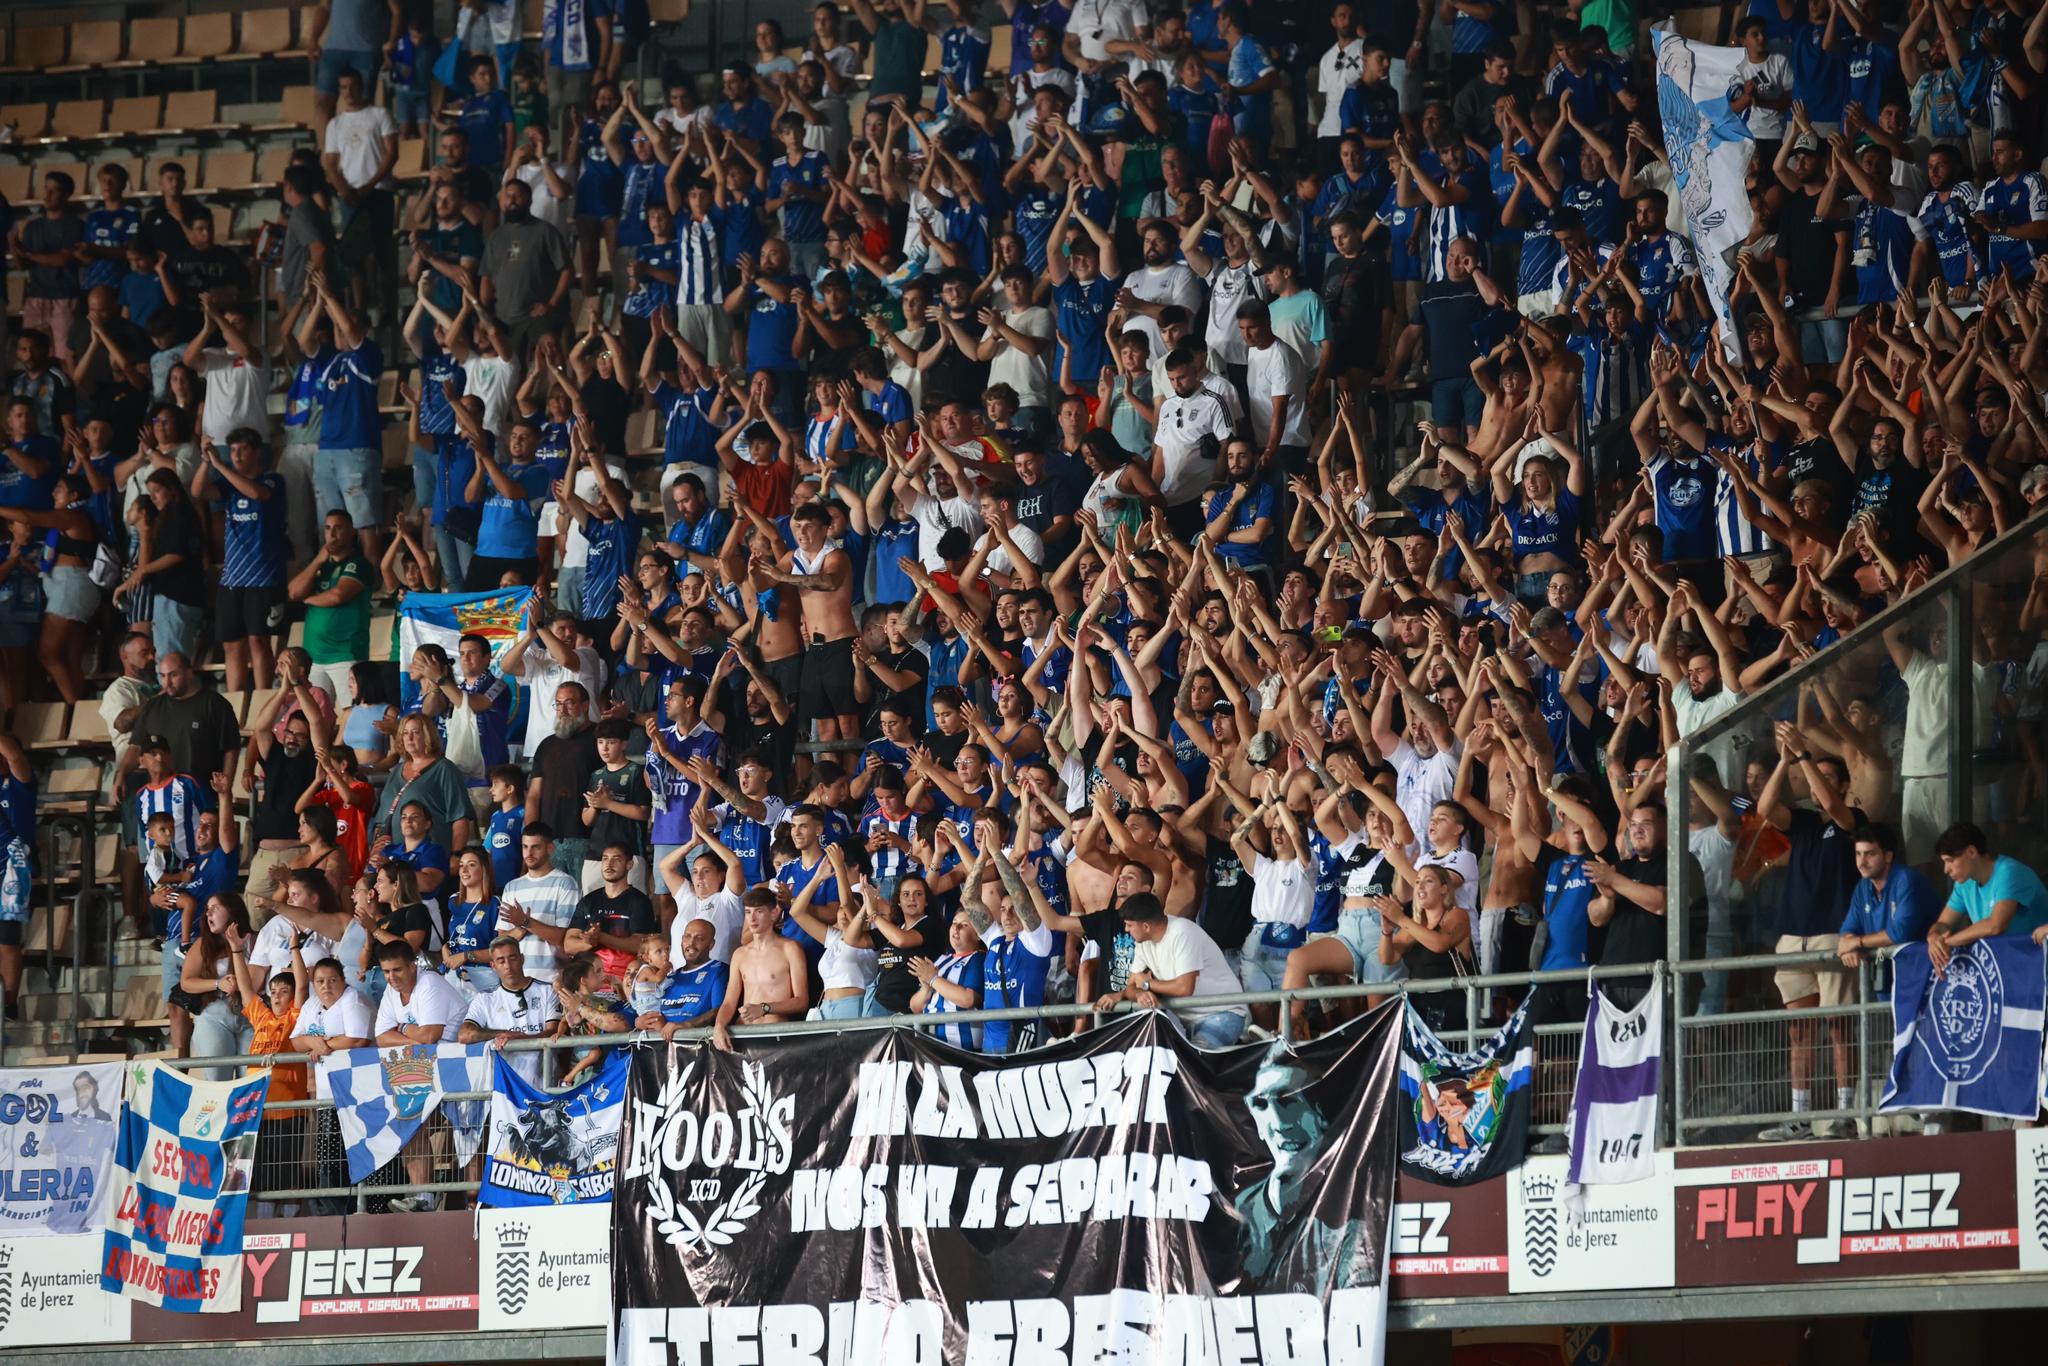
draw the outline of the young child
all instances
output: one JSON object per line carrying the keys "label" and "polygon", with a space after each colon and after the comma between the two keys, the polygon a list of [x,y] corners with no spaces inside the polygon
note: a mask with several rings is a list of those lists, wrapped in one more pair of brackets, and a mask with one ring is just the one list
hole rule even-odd
{"label": "young child", "polygon": [[660,1009],[664,985],[672,972],[672,950],[667,938],[658,934],[650,934],[642,938],[639,954],[639,962],[632,974],[630,985],[630,1011],[635,1020]]}
{"label": "young child", "polygon": [[531,57],[523,56],[512,65],[510,99],[516,135],[523,140],[529,127],[539,127],[545,131],[549,125],[549,102],[541,81],[540,72]]}
{"label": "young child", "polygon": [[525,773],[516,765],[506,764],[490,768],[487,777],[493,807],[484,842],[490,858],[497,885],[502,886],[522,874],[521,835],[526,822],[525,801],[527,782]]}
{"label": "young child", "polygon": [[455,121],[469,137],[471,161],[496,179],[517,136],[516,112],[510,99],[496,84],[496,66],[491,58],[480,56],[472,59],[470,65],[470,94],[462,101]]}
{"label": "young child", "polygon": [[[149,901],[153,907],[152,930],[159,937],[170,936],[171,913],[161,902],[158,892],[161,887],[178,888],[190,879],[191,871],[188,858],[181,857],[174,848],[174,819],[169,813],[160,811],[148,818],[145,827],[145,852],[143,866]],[[178,937],[181,949],[187,936],[181,933]]]}
{"label": "young child", "polygon": [[117,286],[120,307],[128,318],[152,337],[155,345],[154,323],[165,310],[166,293],[157,268],[160,255],[150,244],[138,237],[129,241],[125,249],[126,269]]}
{"label": "young child", "polygon": [[431,115],[431,94],[430,73],[434,67],[439,45],[433,34],[431,16],[420,6],[408,5],[406,21],[398,37],[391,46],[387,61],[387,78],[393,116],[399,124],[401,138],[418,138]]}

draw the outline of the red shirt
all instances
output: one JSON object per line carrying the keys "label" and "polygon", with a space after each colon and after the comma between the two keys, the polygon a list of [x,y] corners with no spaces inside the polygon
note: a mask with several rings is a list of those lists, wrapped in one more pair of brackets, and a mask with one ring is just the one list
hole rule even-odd
{"label": "red shirt", "polygon": [[368,783],[357,779],[346,796],[327,785],[315,794],[313,801],[334,811],[337,823],[337,846],[347,859],[349,883],[351,887],[359,878],[368,856],[368,829],[373,816],[374,796]]}

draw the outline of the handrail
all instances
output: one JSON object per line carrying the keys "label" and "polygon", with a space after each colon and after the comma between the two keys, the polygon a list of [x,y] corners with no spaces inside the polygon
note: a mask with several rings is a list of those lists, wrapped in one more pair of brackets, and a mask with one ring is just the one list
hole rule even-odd
{"label": "handrail", "polygon": [[[1412,995],[1457,990],[1476,992],[1502,987],[1523,987],[1654,976],[1660,971],[1673,978],[1696,973],[1836,963],[1833,953],[1815,951],[1801,954],[1769,954],[1689,960],[1678,964],[1659,961],[1520,973],[1471,974],[1461,977],[1228,993],[1186,998],[1160,998],[1160,1007],[1176,1013],[1219,1007]],[[762,1038],[809,1034],[828,1034],[903,1027],[924,1030],[992,1022],[1023,1022],[1135,1011],[1139,1008],[1125,1002],[1112,1012],[1098,1012],[1092,1004],[1080,1003],[875,1016],[844,1020],[795,1020],[771,1024],[733,1025],[729,1031],[734,1038]],[[506,1053],[542,1053],[599,1046],[643,1044],[660,1039],[657,1030],[633,1030],[618,1033],[518,1039],[502,1046]],[[221,1055],[156,1060],[175,1070],[270,1066],[315,1062],[311,1054],[279,1053],[267,1055]],[[710,1040],[714,1030],[707,1026],[676,1031],[678,1040]],[[265,1108],[319,1108],[319,1102],[276,1102]],[[1473,1034],[1490,1032],[1484,1027],[1474,1027]],[[1286,1014],[1279,1015],[1285,1033]]]}

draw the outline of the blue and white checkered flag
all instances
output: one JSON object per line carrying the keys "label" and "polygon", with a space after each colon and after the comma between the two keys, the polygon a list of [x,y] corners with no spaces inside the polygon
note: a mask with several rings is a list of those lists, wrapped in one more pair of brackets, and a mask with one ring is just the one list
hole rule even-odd
{"label": "blue and white checkered flag", "polygon": [[[335,1107],[345,1145],[351,1182],[362,1183],[400,1151],[448,1093],[489,1092],[492,1078],[492,1052],[487,1044],[445,1044],[351,1050],[332,1056],[322,1064],[324,1080]],[[464,1164],[474,1155],[479,1135],[475,1126],[455,1126],[457,1155]]]}
{"label": "blue and white checkered flag", "polygon": [[2024,934],[1975,941],[1954,952],[1943,974],[1935,977],[1925,944],[1907,944],[1894,959],[1894,1053],[1890,1077],[1881,1106],[1883,1110],[1944,1109],[2031,1120],[2040,1108],[2044,1013],[2048,998],[2043,949]]}

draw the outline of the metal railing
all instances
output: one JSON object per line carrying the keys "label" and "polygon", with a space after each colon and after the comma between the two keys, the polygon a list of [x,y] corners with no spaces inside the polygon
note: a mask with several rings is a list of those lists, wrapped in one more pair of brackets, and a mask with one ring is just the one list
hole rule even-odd
{"label": "metal railing", "polygon": [[[2026,671],[2037,642],[2018,638],[2016,628],[2034,573],[2036,542],[2048,529],[2046,508],[1742,699],[1738,706],[1679,741],[1666,772],[1668,954],[1681,978],[1703,971],[1687,954],[1715,938],[1741,949],[1770,950],[1787,921],[1782,873],[1766,867],[1711,898],[1686,837],[1714,819],[1691,780],[1698,775],[1740,794],[1750,764],[1776,764],[1775,724],[1783,719],[1838,728],[1853,707],[1869,762],[1851,773],[1850,805],[1901,832],[1900,862],[1919,868],[1939,891],[1947,886],[1933,853],[1934,834],[1953,821],[1973,820],[1984,827],[1995,850],[2038,867],[2048,864],[2048,795],[2038,764],[2045,699],[2027,694]],[[1888,1008],[1873,1001],[1867,967],[1859,972],[1854,1004],[1788,1013],[1771,978],[1801,961],[1796,956],[1762,953],[1715,968],[1737,1009],[1685,1019],[1672,1038],[1674,1073],[1691,1081],[1673,1093],[1680,1135],[1781,1117],[1788,1110],[1730,1083],[1726,1094],[1748,1100],[1725,1113],[1701,1105],[1700,1071],[1705,1064],[1741,1078],[1747,1065],[1741,1040],[1780,1030],[1792,1019],[1827,1025],[1828,1041],[1816,1049],[1812,1094],[1832,1098],[1825,1085],[1856,1087],[1857,1107],[1814,1107],[1811,1119],[1866,1123],[1889,1064],[1890,1024],[1870,1021]],[[1939,759],[1905,755],[1909,710],[1918,724],[1946,726]],[[1911,652],[1912,684],[1894,661],[1889,635]],[[1838,929],[1847,906],[1808,923]],[[1763,835],[1751,815],[1736,844]],[[1836,1021],[1853,1036],[1839,1051],[1832,1036]],[[1903,758],[1936,771],[1901,772]],[[1795,785],[1786,801],[1806,795]]]}
{"label": "metal railing", "polygon": [[[1754,1138],[1753,1132],[1730,1133],[1734,1126],[1759,1126],[1792,1118],[1789,1106],[1759,1108],[1756,1097],[1773,1097],[1785,1074],[1785,1052],[1795,1027],[1839,1019],[1853,1022],[1857,1041],[1856,1106],[1816,1109],[1804,1119],[1847,1122],[1869,1133],[1889,1056],[1889,1024],[1872,1021],[1888,1008],[1870,997],[1862,971],[1857,1002],[1825,1011],[1750,1010],[1689,1017],[1681,1008],[1695,983],[1710,974],[1823,963],[1828,954],[1702,959],[1678,964],[1628,964],[1572,970],[1239,993],[1163,1001],[1166,1009],[1277,1006],[1279,1037],[1290,1036],[1292,1003],[1341,1003],[1452,992],[1463,994],[1467,1028],[1444,1032],[1445,1042],[1469,1047],[1490,1037],[1513,1003],[1534,987],[1586,988],[1595,980],[1629,979],[1666,994],[1667,1037],[1660,1139],[1668,1146]],[[489,1092],[450,1092],[432,1121],[401,1155],[362,1183],[348,1183],[331,1100],[275,1101],[266,1106],[251,1189],[253,1198],[274,1204],[299,1202],[371,1212],[398,1196],[474,1194],[479,1182],[455,1158],[453,1130],[465,1128],[484,1141]],[[1035,1007],[870,1017],[845,1021],[809,1020],[731,1028],[738,1040],[889,1028],[939,1029],[1002,1021],[1064,1022],[1098,1014],[1088,1004],[1064,1003]],[[1565,1133],[1583,1030],[1581,998],[1569,996],[1568,1018],[1539,1021],[1535,1029],[1537,1060],[1531,1130],[1542,1139]],[[504,1051],[556,1058],[601,1047],[643,1045],[660,1039],[650,1031],[514,1041]],[[232,1075],[245,1068],[310,1063],[306,1054],[164,1059],[171,1068]],[[405,1174],[405,1159],[427,1154],[433,1179],[414,1183]],[[680,1030],[679,1040],[709,1040],[711,1029]],[[1681,1051],[1674,1043],[1690,1035],[1696,1046]]]}

